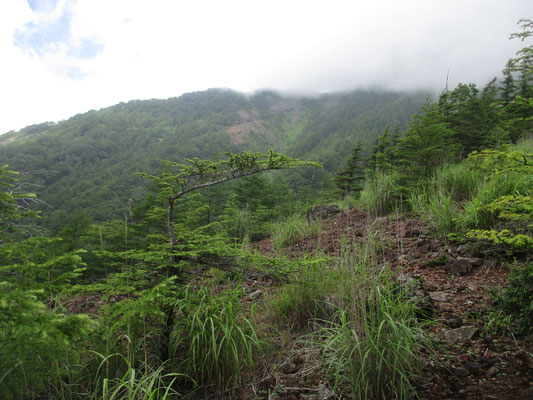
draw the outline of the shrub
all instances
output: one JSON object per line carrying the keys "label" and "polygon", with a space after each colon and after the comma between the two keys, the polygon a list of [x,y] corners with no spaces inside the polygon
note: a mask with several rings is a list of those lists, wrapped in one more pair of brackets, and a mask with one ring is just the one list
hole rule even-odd
{"label": "shrub", "polygon": [[502,294],[496,296],[498,306],[511,315],[516,322],[520,333],[526,333],[532,330],[533,324],[533,262],[521,267],[517,266],[513,267],[508,278],[508,286]]}

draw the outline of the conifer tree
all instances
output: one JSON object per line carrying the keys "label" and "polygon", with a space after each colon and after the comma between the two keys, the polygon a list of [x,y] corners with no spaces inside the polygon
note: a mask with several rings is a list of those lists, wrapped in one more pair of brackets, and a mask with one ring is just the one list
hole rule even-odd
{"label": "conifer tree", "polygon": [[354,147],[346,163],[340,168],[335,177],[334,180],[335,185],[340,189],[345,196],[351,193],[358,193],[362,188],[362,184],[365,178],[364,173],[363,161],[361,157],[361,144],[357,143]]}

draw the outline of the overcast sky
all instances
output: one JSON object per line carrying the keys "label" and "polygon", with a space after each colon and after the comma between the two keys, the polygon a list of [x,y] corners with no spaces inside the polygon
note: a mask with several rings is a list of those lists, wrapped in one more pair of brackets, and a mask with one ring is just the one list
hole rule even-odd
{"label": "overcast sky", "polygon": [[373,87],[397,89],[431,89],[437,91],[444,87],[448,68],[451,88],[460,82],[484,84],[503,69],[508,58],[525,45],[518,40],[508,40],[510,34],[519,30],[518,19],[533,17],[533,0],[363,0],[341,1],[241,0],[1,0],[0,5],[0,133],[45,121],[58,121],[80,113],[135,99],[166,98],[214,87],[224,87],[246,92],[262,88],[271,88],[283,91],[323,92]]}

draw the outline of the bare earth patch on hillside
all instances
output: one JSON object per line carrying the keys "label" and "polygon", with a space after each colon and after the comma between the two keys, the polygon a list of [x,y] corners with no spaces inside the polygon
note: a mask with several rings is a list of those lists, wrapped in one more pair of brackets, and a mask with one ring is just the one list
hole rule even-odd
{"label": "bare earth patch on hillside", "polygon": [[[354,242],[363,243],[369,240],[377,241],[378,257],[389,264],[395,273],[408,275],[421,279],[434,307],[433,323],[427,330],[437,343],[438,362],[423,359],[424,367],[416,384],[420,399],[471,399],[480,400],[533,398],[533,358],[530,353],[533,348],[531,338],[515,338],[510,335],[492,333],[483,317],[494,305],[489,291],[505,287],[509,270],[508,265],[467,248],[454,246],[441,239],[435,239],[426,225],[418,219],[408,219],[396,216],[373,218],[361,210],[351,209],[321,222],[321,235],[297,241],[285,255],[294,259],[306,253],[318,252],[337,257],[343,246]],[[243,388],[240,395],[241,399],[334,399],[339,398],[327,389],[317,354],[313,354],[308,348],[300,348],[294,336],[292,344],[285,336],[284,351],[281,361],[254,386]],[[269,239],[254,244],[256,248],[266,254],[275,254]],[[446,260],[447,265],[471,265],[466,270],[459,273],[439,265],[439,260]],[[270,284],[267,291],[274,290]]]}

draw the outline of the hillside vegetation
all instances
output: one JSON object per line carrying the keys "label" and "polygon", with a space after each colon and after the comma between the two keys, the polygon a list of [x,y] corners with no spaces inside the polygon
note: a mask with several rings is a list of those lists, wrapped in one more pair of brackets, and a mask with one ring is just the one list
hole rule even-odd
{"label": "hillside vegetation", "polygon": [[[399,120],[392,110],[411,108],[416,100],[396,94],[364,92],[307,99],[286,98],[267,91],[250,97],[218,90],[188,95],[168,101],[134,102],[79,116],[59,124],[45,124],[8,135],[1,156],[14,162],[0,168],[0,393],[4,399],[406,399],[507,399],[531,397],[533,376],[532,332],[533,298],[533,49],[527,46],[508,62],[503,79],[490,82],[481,90],[472,84],[462,84],[421,105],[411,119]],[[521,38],[531,40],[533,21],[523,20]],[[35,174],[50,165],[58,167],[54,174]],[[58,233],[43,231],[40,216]],[[278,147],[289,155],[274,150],[259,151],[265,145]],[[154,160],[158,150],[171,161]]]}
{"label": "hillside vegetation", "polygon": [[80,115],[56,124],[46,123],[25,128],[18,132],[0,136],[0,159],[12,169],[28,174],[23,180],[34,185],[32,189],[44,203],[42,224],[56,232],[75,211],[83,210],[95,220],[102,221],[120,217],[127,211],[128,199],[141,200],[146,194],[145,183],[134,174],[138,172],[155,173],[161,170],[161,160],[179,160],[192,157],[209,158],[228,150],[280,151],[292,156],[322,162],[325,168],[310,186],[308,176],[292,175],[286,177],[294,188],[318,190],[327,174],[335,171],[340,161],[357,141],[368,143],[389,125],[405,128],[410,117],[429,95],[425,93],[358,92],[324,95],[313,98],[283,96],[272,92],[259,92],[253,95],[246,95],[231,91],[214,89],[204,92],[193,93],[166,100],[135,101]]}

